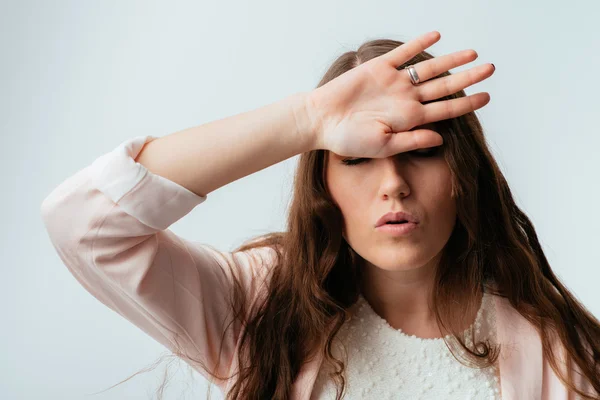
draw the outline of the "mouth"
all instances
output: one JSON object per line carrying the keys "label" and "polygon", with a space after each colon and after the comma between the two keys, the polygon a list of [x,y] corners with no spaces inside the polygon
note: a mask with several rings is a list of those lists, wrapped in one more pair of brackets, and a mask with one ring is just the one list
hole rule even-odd
{"label": "mouth", "polygon": [[414,216],[408,212],[400,211],[394,212],[389,212],[381,217],[376,223],[375,226],[376,227],[389,224],[396,224],[400,225],[410,223],[418,224],[419,220]]}
{"label": "mouth", "polygon": [[394,222],[390,222],[380,225],[375,229],[381,232],[389,234],[395,236],[399,236],[408,235],[413,232],[419,227],[418,223],[406,221],[396,221]]}

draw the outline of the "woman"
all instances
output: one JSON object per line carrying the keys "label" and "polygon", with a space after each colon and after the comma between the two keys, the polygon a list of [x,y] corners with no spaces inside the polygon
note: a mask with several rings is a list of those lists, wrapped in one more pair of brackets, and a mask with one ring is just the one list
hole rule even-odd
{"label": "woman", "polygon": [[[494,67],[489,63],[452,75],[447,71],[478,58],[472,49],[436,58],[424,51],[440,39],[439,32],[430,32],[406,43],[390,40],[373,40],[337,58],[314,91],[295,94],[262,108],[162,137],[143,136],[130,139],[62,183],[43,201],[42,216],[59,255],[78,281],[99,300],[145,331],[206,377],[215,379],[227,398],[272,399],[375,398],[440,398],[567,399],[571,392],[599,399],[600,324],[556,277],[549,266],[530,220],[515,204],[508,185],[487,147],[475,110],[490,102],[487,92],[466,96],[463,89],[492,75]],[[286,232],[274,232],[228,253],[175,235],[167,228],[204,201],[210,191],[301,153]]]}

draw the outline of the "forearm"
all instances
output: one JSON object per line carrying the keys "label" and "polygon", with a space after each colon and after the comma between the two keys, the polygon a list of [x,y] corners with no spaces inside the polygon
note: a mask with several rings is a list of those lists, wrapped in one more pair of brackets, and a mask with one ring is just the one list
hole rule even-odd
{"label": "forearm", "polygon": [[227,184],[299,154],[315,149],[315,130],[306,110],[306,92],[300,92],[256,109],[170,134],[147,143],[135,160],[151,171],[183,186],[202,197]]}

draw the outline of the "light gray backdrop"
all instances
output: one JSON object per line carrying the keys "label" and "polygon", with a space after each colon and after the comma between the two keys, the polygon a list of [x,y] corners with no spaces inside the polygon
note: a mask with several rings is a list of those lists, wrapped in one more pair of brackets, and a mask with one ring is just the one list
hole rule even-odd
{"label": "light gray backdrop", "polygon": [[[600,241],[598,105],[600,56],[597,26],[600,4],[595,0],[564,2],[555,0],[486,2],[473,0],[385,1],[254,1],[231,2],[131,1],[3,1],[0,12],[1,44],[0,85],[2,204],[2,271],[0,349],[0,397],[7,399],[150,399],[159,383],[167,365],[138,376],[116,388],[94,396],[85,396],[109,387],[154,362],[166,349],[87,293],[68,272],[51,245],[40,216],[40,203],[60,182],[130,137],[146,134],[160,136],[265,105],[294,92],[311,90],[335,57],[369,39],[385,37],[405,41],[431,30],[439,30],[443,38],[428,50],[436,56],[468,48],[476,49],[480,59],[454,71],[493,61],[498,71],[489,79],[466,90],[468,94],[488,90],[492,101],[478,112],[488,138],[519,204],[532,219],[553,269],[595,315],[600,315],[598,245]],[[174,233],[230,250],[249,237],[284,228],[284,216],[290,193],[295,157],[211,192],[206,202],[171,227]],[[173,383],[165,392],[165,399],[205,398],[205,380],[197,373],[192,381],[184,371],[171,368]]]}

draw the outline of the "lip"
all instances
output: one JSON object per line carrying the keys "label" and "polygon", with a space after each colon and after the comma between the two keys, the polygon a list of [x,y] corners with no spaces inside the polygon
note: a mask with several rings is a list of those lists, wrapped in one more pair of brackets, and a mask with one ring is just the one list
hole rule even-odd
{"label": "lip", "polygon": [[401,224],[384,224],[376,228],[378,231],[390,234],[396,236],[400,236],[407,235],[415,231],[419,227],[418,223],[408,222]]}
{"label": "lip", "polygon": [[401,211],[395,212],[389,212],[380,217],[375,226],[377,228],[385,224],[390,221],[394,221],[405,220],[410,223],[417,224],[419,223],[418,219],[411,214],[407,212]]}

